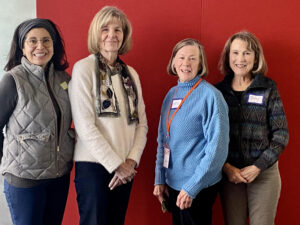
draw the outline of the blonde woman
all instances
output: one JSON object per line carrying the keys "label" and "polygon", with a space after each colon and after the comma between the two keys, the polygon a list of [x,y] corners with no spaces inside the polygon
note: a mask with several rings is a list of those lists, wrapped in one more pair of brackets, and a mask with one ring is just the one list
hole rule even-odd
{"label": "blonde woman", "polygon": [[95,16],[90,25],[88,41],[89,56],[77,62],[74,66],[69,90],[73,116],[77,137],[74,156],[75,164],[75,181],[81,225],[122,225],[124,222],[134,176],[146,143],[147,123],[145,109],[139,77],[136,71],[121,60],[118,56],[126,53],[130,50],[131,38],[131,25],[123,12],[114,7],[107,6],[100,10]]}

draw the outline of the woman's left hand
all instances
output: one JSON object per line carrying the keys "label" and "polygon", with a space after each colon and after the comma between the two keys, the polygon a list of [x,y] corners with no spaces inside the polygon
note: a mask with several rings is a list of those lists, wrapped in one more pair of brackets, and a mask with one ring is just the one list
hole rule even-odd
{"label": "woman's left hand", "polygon": [[112,190],[119,186],[123,184],[121,180],[120,180],[116,174],[114,174],[114,175],[110,182],[108,188],[109,186],[110,190]]}
{"label": "woman's left hand", "polygon": [[250,183],[260,174],[261,170],[257,167],[254,165],[250,165],[252,166],[248,166],[241,169],[241,173],[239,174],[243,175],[241,176],[247,180],[247,183]]}
{"label": "woman's left hand", "polygon": [[136,163],[134,160],[130,159],[126,159],[126,161],[119,166],[116,170],[114,175],[111,181],[110,182],[108,187],[112,190],[118,186],[123,185],[121,184],[126,184],[127,182],[131,182],[137,172],[135,169],[136,165]]}
{"label": "woman's left hand", "polygon": [[183,190],[182,189],[177,197],[177,201],[176,204],[181,210],[186,209],[191,207],[193,199]]}

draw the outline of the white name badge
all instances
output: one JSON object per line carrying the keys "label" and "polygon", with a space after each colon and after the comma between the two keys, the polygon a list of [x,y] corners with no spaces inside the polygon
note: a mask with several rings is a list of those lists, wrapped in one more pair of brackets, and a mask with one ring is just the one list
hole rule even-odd
{"label": "white name badge", "polygon": [[170,153],[170,149],[169,148],[165,146],[164,149],[164,154],[163,167],[168,168],[169,166]]}
{"label": "white name badge", "polygon": [[171,109],[176,109],[180,104],[182,100],[183,99],[173,99],[172,102]]}
{"label": "white name badge", "polygon": [[249,94],[248,103],[263,104],[263,97],[265,96],[261,95],[257,95]]}

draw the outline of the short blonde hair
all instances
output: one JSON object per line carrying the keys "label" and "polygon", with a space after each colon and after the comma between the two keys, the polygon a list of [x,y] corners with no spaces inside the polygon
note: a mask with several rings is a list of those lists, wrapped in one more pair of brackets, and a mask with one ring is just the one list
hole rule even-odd
{"label": "short blonde hair", "polygon": [[132,38],[131,40],[132,32],[132,28],[130,22],[122,11],[115,7],[111,6],[105,6],[95,15],[90,25],[88,35],[88,49],[91,54],[96,54],[100,52],[100,31],[103,26],[105,26],[114,20],[115,20],[119,21],[122,25],[123,34],[124,34],[123,42],[119,50],[119,55],[125,54],[130,51],[131,46]]}
{"label": "short blonde hair", "polygon": [[177,73],[174,67],[174,59],[177,53],[182,47],[187,46],[197,46],[199,50],[199,57],[200,61],[199,66],[199,71],[196,73],[201,77],[205,77],[208,73],[208,67],[206,58],[203,46],[201,45],[199,41],[196,40],[191,38],[187,38],[177,43],[173,49],[167,68],[167,72],[171,75],[177,76]]}
{"label": "short blonde hair", "polygon": [[239,39],[246,42],[248,45],[248,49],[252,51],[254,51],[255,57],[255,62],[253,68],[251,72],[254,75],[260,73],[265,75],[267,73],[268,67],[267,69],[267,64],[264,56],[262,47],[259,41],[256,36],[251,33],[247,31],[241,31],[237,33],[236,33],[229,38],[225,44],[224,48],[221,54],[221,57],[219,61],[219,70],[220,70],[222,74],[226,75],[233,74],[233,72],[231,68],[230,67],[229,58],[230,48],[232,43],[235,39]]}

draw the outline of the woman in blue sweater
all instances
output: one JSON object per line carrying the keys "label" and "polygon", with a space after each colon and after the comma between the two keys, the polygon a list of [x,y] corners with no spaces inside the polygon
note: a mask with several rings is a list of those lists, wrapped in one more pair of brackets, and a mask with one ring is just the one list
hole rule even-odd
{"label": "woman in blue sweater", "polygon": [[229,125],[227,105],[219,91],[202,78],[208,74],[206,58],[203,48],[197,40],[191,39],[186,39],[181,41],[174,47],[169,64],[167,69],[169,74],[178,76],[178,84],[170,90],[163,101],[158,132],[158,143],[155,173],[155,181],[154,194],[161,203],[167,202],[172,213],[173,225],[211,224],[212,210],[212,206],[215,200],[217,193],[217,185],[222,176],[222,167],[227,157],[229,138]]}

